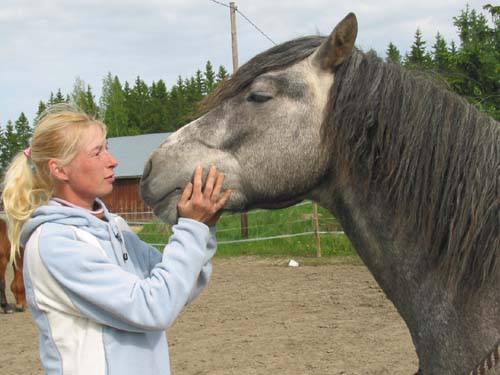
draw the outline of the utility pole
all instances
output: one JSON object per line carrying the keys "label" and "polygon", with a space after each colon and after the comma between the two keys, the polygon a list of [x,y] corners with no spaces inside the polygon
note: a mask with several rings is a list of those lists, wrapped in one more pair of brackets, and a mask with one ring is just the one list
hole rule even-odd
{"label": "utility pole", "polygon": [[[233,67],[233,75],[238,68],[238,50],[237,43],[236,20],[236,12],[237,8],[235,2],[229,2],[230,11],[231,33],[232,59]],[[241,238],[248,238],[248,216],[246,212],[242,213],[240,218],[241,224]]]}
{"label": "utility pole", "polygon": [[232,52],[233,74],[235,73],[235,72],[238,68],[238,49],[237,44],[236,21],[236,12],[237,8],[235,4],[235,2],[230,2],[230,10],[231,32],[231,36]]}

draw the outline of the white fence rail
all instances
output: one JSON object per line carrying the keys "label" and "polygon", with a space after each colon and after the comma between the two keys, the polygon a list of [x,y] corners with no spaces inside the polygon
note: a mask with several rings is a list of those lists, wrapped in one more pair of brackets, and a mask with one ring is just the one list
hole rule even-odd
{"label": "white fence rail", "polygon": [[[318,210],[314,203],[310,201],[306,201],[294,206],[295,207],[310,205],[312,211],[304,213],[302,209],[299,214],[290,214],[289,211],[284,211],[278,215],[279,223],[254,224],[246,227],[246,233],[250,230],[254,235],[250,238],[243,236],[242,225],[235,225],[231,223],[229,227],[224,225],[216,231],[221,235],[218,241],[218,245],[247,243],[308,236],[314,236],[317,250],[316,252],[317,256],[321,256],[321,240],[320,236],[327,235],[340,235],[344,234],[340,226],[333,217],[323,217],[319,220]],[[117,212],[131,225],[142,226],[152,222],[155,218],[152,212],[123,213]],[[164,247],[167,243],[167,231],[158,228],[158,232],[149,232],[145,231],[140,234],[143,239],[150,244],[157,247]],[[275,231],[277,233],[269,233],[269,229],[287,226],[287,225],[294,226],[297,232],[291,233],[282,233],[286,231],[289,232],[294,230],[290,228],[288,230],[282,228]],[[248,212],[249,215],[262,214],[270,211],[260,209]],[[237,213],[229,213],[223,215],[220,220],[229,219],[240,214]],[[146,217],[149,215],[152,220],[133,220],[139,217]],[[235,232],[242,232],[241,238],[236,238]],[[320,228],[320,220],[323,228]],[[163,242],[163,234],[166,241]],[[258,232],[263,232],[260,236]]]}
{"label": "white fence rail", "polygon": [[[262,237],[251,238],[238,240],[220,241],[216,242],[219,244],[229,244],[240,243],[251,242],[271,240],[278,239],[295,237],[304,236],[309,236],[317,234],[344,234],[344,231],[322,231],[318,232],[310,231],[311,232],[296,233],[290,234],[286,234],[274,236]],[[164,246],[168,243],[150,243],[151,245],[156,246]]]}

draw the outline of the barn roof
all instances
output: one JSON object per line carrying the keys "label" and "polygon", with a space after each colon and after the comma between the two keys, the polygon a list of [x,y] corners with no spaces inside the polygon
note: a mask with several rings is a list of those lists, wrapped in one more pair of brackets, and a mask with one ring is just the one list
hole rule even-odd
{"label": "barn roof", "polygon": [[171,133],[156,133],[152,134],[108,138],[109,149],[111,153],[118,161],[118,165],[115,171],[116,178],[127,178],[140,177],[142,174],[145,162],[154,149],[158,147]]}

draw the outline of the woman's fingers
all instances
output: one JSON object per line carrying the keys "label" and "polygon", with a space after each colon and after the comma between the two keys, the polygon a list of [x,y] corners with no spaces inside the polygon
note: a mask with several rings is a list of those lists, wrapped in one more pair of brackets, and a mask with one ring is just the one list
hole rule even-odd
{"label": "woman's fingers", "polygon": [[225,190],[222,197],[217,201],[216,206],[216,211],[218,211],[222,209],[225,205],[229,199],[232,192],[232,190],[228,189],[229,190]]}
{"label": "woman's fingers", "polygon": [[205,184],[203,191],[203,194],[205,199],[209,199],[212,197],[212,193],[214,188],[215,178],[216,180],[217,171],[215,166],[211,166],[209,170]]}
{"label": "woman's fingers", "polygon": [[224,173],[218,173],[216,167],[212,166],[209,171],[204,186],[202,186],[202,182],[203,170],[201,166],[197,166],[194,173],[193,183],[188,183],[184,189],[178,204],[178,209],[180,217],[185,217],[200,221],[210,225],[215,225],[222,212],[222,209],[230,197],[232,190],[227,190],[221,193],[224,180]]}
{"label": "woman's fingers", "polygon": [[213,189],[212,195],[211,197],[213,201],[216,201],[219,197],[223,184],[225,176],[224,177],[224,173],[220,172],[222,173],[219,173],[215,182],[215,185]]}
{"label": "woman's fingers", "polygon": [[185,216],[186,210],[187,210],[189,206],[189,202],[191,198],[193,190],[193,185],[190,181],[184,189],[177,205],[178,212],[180,216]]}
{"label": "woman's fingers", "polygon": [[233,191],[229,189],[223,193],[223,194],[221,198],[216,201],[215,206],[216,211],[215,212],[205,223],[210,226],[215,226],[222,214],[222,209],[230,197],[230,196]]}
{"label": "woman's fingers", "polygon": [[193,184],[193,195],[197,195],[202,193],[202,168],[199,164],[198,166],[196,166],[194,175]]}
{"label": "woman's fingers", "polygon": [[189,200],[192,194],[193,190],[193,184],[190,182],[189,182],[184,189],[182,193],[181,197],[179,201],[179,204],[186,204]]}

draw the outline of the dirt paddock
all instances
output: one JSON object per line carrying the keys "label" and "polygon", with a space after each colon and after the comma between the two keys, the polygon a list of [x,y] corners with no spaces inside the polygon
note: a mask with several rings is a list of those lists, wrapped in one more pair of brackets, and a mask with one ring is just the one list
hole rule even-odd
{"label": "dirt paddock", "polygon": [[[413,374],[417,368],[417,359],[408,331],[393,306],[386,298],[364,266],[331,260],[315,266],[286,267],[287,260],[250,258],[215,259],[213,280],[202,296],[187,309],[168,332],[171,354],[172,373],[176,375],[269,374],[297,375],[314,374],[320,375]],[[28,312],[0,316],[0,375],[43,375],[39,362],[37,331]],[[9,302],[14,301],[9,294]]]}

